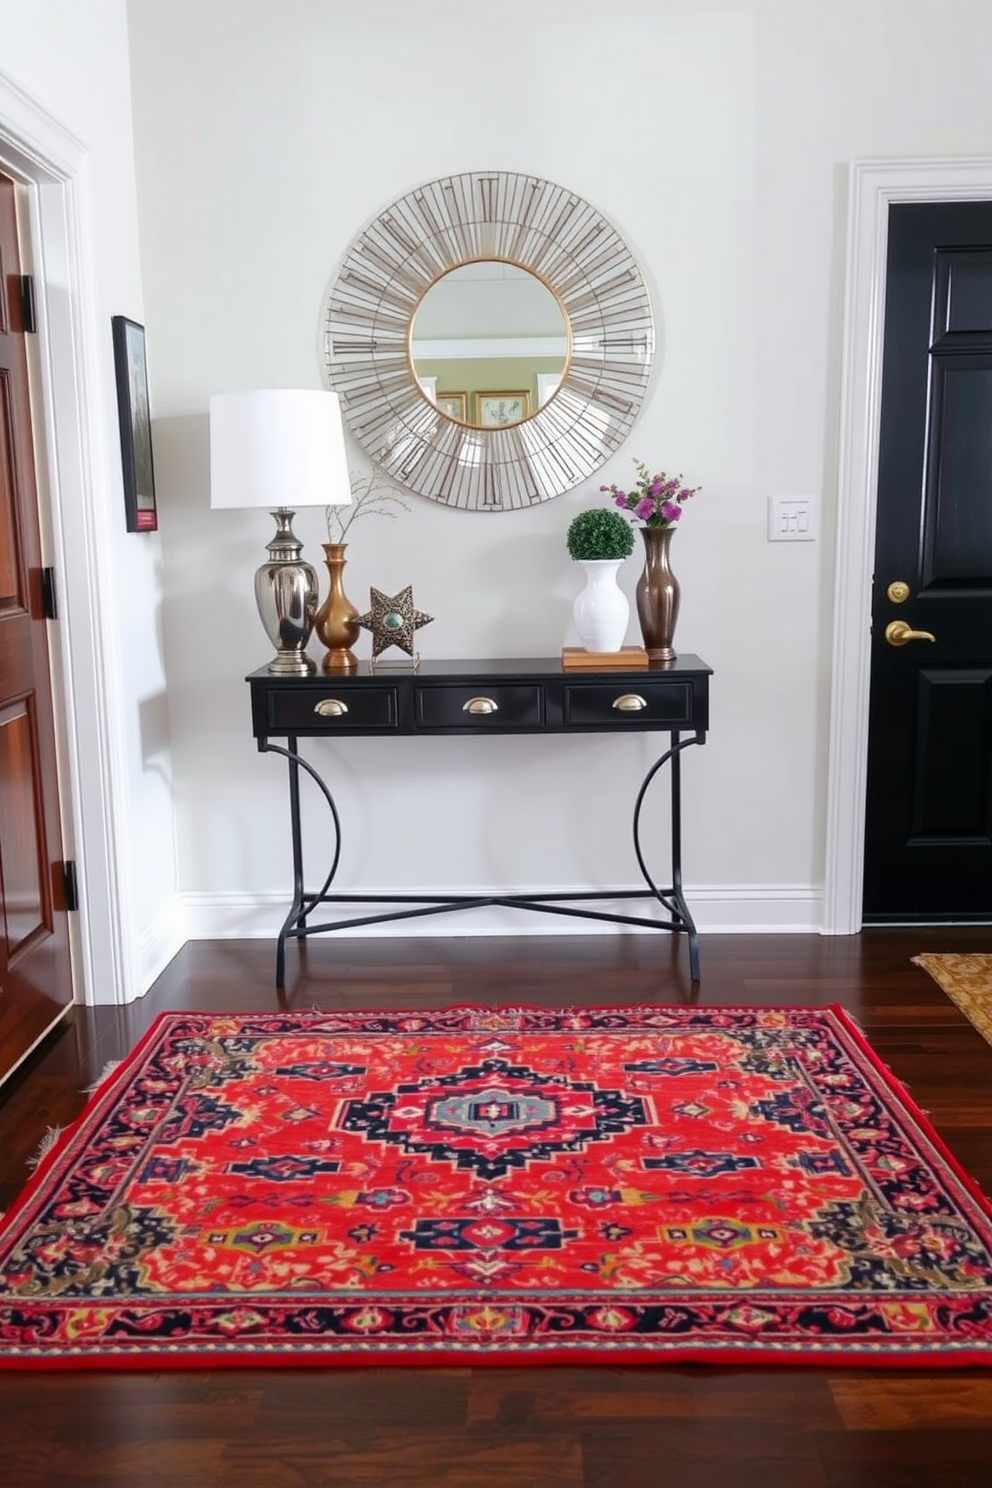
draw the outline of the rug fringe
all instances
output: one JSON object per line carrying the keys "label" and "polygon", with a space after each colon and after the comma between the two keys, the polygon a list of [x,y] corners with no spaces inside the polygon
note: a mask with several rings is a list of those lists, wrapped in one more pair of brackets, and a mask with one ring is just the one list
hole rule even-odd
{"label": "rug fringe", "polygon": [[37,1149],[33,1156],[28,1159],[26,1165],[30,1172],[36,1170],[46,1155],[54,1148],[64,1129],[61,1125],[48,1128]]}
{"label": "rug fringe", "polygon": [[88,1086],[84,1087],[82,1093],[87,1094],[93,1093],[103,1082],[122,1062],[119,1058],[106,1062],[96,1080]]}

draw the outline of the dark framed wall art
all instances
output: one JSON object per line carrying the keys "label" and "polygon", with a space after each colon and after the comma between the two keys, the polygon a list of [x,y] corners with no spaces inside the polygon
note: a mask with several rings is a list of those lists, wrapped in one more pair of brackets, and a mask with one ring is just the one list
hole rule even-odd
{"label": "dark framed wall art", "polygon": [[114,316],[112,323],[127,529],[132,532],[157,530],[157,520],[144,326],[122,316]]}

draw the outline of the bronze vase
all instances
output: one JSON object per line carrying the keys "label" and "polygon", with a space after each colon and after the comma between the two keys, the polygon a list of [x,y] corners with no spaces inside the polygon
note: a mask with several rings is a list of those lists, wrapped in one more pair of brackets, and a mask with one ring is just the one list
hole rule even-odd
{"label": "bronze vase", "polygon": [[350,648],[359,637],[360,627],[357,622],[359,611],[346,596],[343,585],[343,571],[346,561],[345,555],[347,543],[325,543],[323,547],[330,582],[327,597],[317,612],[314,624],[314,632],[326,649],[321,668],[326,672],[352,671],[357,669],[358,661]]}
{"label": "bronze vase", "polygon": [[667,662],[676,658],[673,642],[680,602],[680,585],[670,566],[669,549],[674,527],[645,527],[640,529],[645,551],[645,565],[636,585],[636,606],[644,644],[650,661]]}

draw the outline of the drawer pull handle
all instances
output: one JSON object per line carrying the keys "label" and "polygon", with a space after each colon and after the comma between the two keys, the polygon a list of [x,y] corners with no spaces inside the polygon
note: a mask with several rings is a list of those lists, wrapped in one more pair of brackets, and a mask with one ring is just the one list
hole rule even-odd
{"label": "drawer pull handle", "polygon": [[314,712],[323,717],[339,717],[348,713],[348,705],[341,700],[333,698],[320,700],[315,706]]}
{"label": "drawer pull handle", "polygon": [[483,696],[477,696],[470,699],[463,704],[462,711],[477,715],[488,715],[498,712],[498,704],[494,699]]}
{"label": "drawer pull handle", "polygon": [[639,711],[647,707],[647,702],[641,695],[628,693],[620,696],[613,701],[612,708],[622,711]]}

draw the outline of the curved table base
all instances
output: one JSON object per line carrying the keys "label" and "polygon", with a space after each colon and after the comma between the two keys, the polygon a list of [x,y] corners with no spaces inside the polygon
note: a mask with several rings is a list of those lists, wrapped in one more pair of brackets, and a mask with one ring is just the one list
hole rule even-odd
{"label": "curved table base", "polygon": [[[318,771],[299,753],[297,737],[290,735],[287,748],[266,738],[259,740],[259,750],[285,756],[289,769],[294,886],[293,901],[277,937],[276,986],[285,988],[286,941],[386,922],[490,906],[502,906],[686,934],[688,941],[691,982],[700,981],[698,932],[683,895],[681,868],[681,819],[680,754],[686,747],[703,742],[701,734],[684,737],[672,732],[670,746],[650,767],[639,789],[633,812],[633,843],[636,860],[647,887],[641,890],[625,889],[533,894],[368,894],[330,892],[339,865],[341,850],[341,823],[332,793]],[[320,889],[315,893],[304,890],[299,773],[301,769],[314,781],[326,803],[333,822],[334,846],[330,865]],[[659,887],[646,866],[640,838],[641,813],[649,786],[666,763],[671,769],[671,855],[672,885]],[[379,904],[412,906],[314,924],[308,918],[320,904]],[[595,901],[651,899],[665,911],[665,918],[626,914],[587,907]]]}

